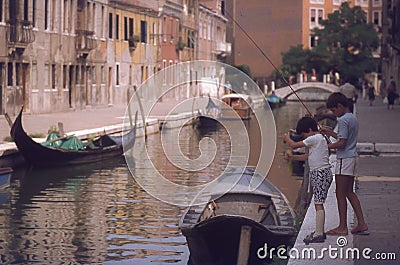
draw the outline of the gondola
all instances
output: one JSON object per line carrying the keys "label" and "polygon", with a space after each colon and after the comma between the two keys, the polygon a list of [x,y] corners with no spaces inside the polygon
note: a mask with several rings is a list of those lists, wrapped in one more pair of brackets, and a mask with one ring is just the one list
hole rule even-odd
{"label": "gondola", "polygon": [[221,114],[221,108],[213,101],[211,97],[210,98],[209,96],[207,105],[204,110],[201,110],[195,120],[195,123],[199,129],[215,129],[218,127],[219,123],[218,119],[220,118]]}
{"label": "gondola", "polygon": [[[248,257],[243,264],[264,264],[265,260],[260,259],[257,254],[267,243],[268,248],[284,245],[288,246],[293,243],[295,233],[294,228],[294,213],[284,195],[270,182],[251,168],[237,168],[226,171],[220,178],[238,179],[237,183],[224,195],[212,192],[204,198],[207,203],[188,207],[185,211],[180,221],[179,226],[187,241],[190,253],[189,264],[195,265],[220,264],[238,264],[238,253],[247,249]],[[249,185],[254,176],[261,184],[254,190],[250,190]],[[246,240],[243,232],[243,228],[250,229]]]}
{"label": "gondola", "polygon": [[126,134],[122,136],[116,136],[104,135],[97,138],[90,144],[85,145],[83,149],[79,150],[71,150],[44,146],[40,143],[38,143],[31,139],[24,130],[22,124],[22,118],[23,108],[20,112],[12,126],[10,134],[13,140],[26,161],[35,167],[39,168],[65,166],[91,163],[101,161],[113,157],[122,155],[125,150],[132,148],[135,142],[136,134],[136,120],[133,128]]}

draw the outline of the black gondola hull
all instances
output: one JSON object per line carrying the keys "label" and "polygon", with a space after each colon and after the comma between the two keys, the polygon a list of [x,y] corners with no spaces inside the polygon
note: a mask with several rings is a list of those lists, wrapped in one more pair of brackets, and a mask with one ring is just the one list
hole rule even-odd
{"label": "black gondola hull", "polygon": [[121,136],[120,143],[109,146],[101,147],[93,149],[81,150],[71,150],[51,148],[44,146],[32,140],[23,129],[22,122],[22,109],[20,113],[17,117],[11,129],[11,136],[26,161],[36,167],[54,167],[72,165],[91,163],[101,161],[113,157],[122,155],[124,151],[124,146],[126,151],[132,147],[133,147],[135,141],[136,125],[125,137],[123,142]]}

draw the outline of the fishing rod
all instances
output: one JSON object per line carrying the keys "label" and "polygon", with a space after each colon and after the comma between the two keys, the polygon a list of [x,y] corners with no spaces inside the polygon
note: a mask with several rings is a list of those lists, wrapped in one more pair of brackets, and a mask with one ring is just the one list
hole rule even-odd
{"label": "fishing rod", "polygon": [[291,90],[309,114],[311,116],[313,116],[310,110],[309,109],[301,99],[297,93],[293,88],[291,85],[287,80],[283,74],[276,66],[268,56],[257,43],[247,32],[233,17],[230,13],[225,10],[225,12],[228,16],[241,30],[246,36],[255,46],[261,53],[264,57],[272,66],[278,73],[284,82]]}
{"label": "fishing rod", "polygon": [[[237,21],[230,13],[225,10],[225,13],[246,36],[254,45],[261,53],[264,57],[272,66],[279,75],[284,82],[291,90],[296,97],[306,110],[310,116],[310,117],[314,117],[314,116],[306,105],[296,92],[291,85],[287,80],[284,75],[276,66],[268,56],[258,44]],[[328,143],[331,143],[330,139],[326,136],[328,135],[323,134]],[[318,126],[321,128],[323,127],[316,120]]]}

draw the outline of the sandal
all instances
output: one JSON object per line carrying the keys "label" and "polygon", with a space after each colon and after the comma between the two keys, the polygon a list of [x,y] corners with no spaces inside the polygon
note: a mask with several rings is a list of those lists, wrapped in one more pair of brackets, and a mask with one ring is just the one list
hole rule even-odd
{"label": "sandal", "polygon": [[325,240],[324,235],[320,235],[314,236],[314,232],[312,232],[312,233],[306,236],[303,240],[303,242],[307,245],[311,243],[323,243]]}
{"label": "sandal", "polygon": [[[306,238],[312,236],[310,237],[314,237],[315,231],[306,236]],[[325,231],[323,234],[323,239],[326,239],[327,237]]]}

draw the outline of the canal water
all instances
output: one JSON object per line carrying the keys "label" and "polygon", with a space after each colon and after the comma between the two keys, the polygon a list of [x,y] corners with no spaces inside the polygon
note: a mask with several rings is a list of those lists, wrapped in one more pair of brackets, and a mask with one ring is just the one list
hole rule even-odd
{"label": "canal water", "polygon": [[[167,178],[180,184],[193,185],[207,183],[221,173],[229,159],[230,143],[228,135],[224,128],[212,131],[199,131],[187,125],[179,132],[179,143],[182,153],[192,159],[199,156],[199,141],[206,136],[213,139],[218,149],[216,157],[210,166],[194,174],[179,170],[164,157],[159,134],[149,136],[146,143],[152,163],[143,155],[143,146],[134,146],[132,173],[127,167],[123,157],[98,164],[79,167],[47,170],[18,170],[13,173],[10,190],[0,196],[0,264],[150,264],[187,264],[189,253],[185,239],[179,231],[178,222],[183,213],[184,209],[158,200],[152,197],[137,184],[131,173],[145,178],[151,172],[149,168],[153,165]],[[294,207],[302,179],[292,175],[288,164],[282,157],[286,147],[282,141],[282,134],[295,126],[298,119],[306,113],[301,104],[288,102],[284,107],[273,110],[277,129],[277,149],[268,179],[281,189]],[[255,130],[257,126],[252,119],[246,126],[250,133],[251,154],[248,165],[255,165],[258,161],[257,153],[261,135]],[[178,134],[173,129],[163,132],[165,138]],[[308,103],[311,110],[323,103]],[[176,192],[168,196],[182,197],[187,195]]]}

